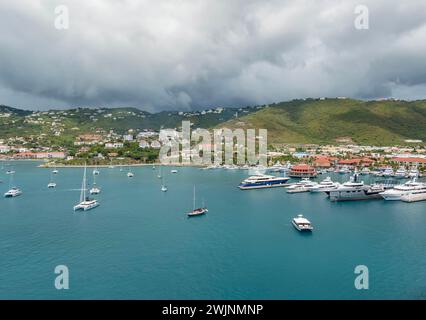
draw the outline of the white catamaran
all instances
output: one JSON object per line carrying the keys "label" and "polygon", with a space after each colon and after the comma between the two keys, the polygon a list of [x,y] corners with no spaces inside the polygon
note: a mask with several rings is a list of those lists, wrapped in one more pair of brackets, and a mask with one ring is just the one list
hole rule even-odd
{"label": "white catamaran", "polygon": [[87,189],[86,177],[87,169],[86,165],[85,164],[81,191],[80,198],[80,203],[79,203],[73,207],[74,211],[78,211],[80,210],[87,211],[95,208],[100,205],[96,199],[91,199],[86,195]]}

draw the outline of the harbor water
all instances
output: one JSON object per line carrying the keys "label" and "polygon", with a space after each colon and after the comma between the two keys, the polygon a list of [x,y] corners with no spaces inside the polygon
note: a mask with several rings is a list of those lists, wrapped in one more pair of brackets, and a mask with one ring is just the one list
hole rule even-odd
{"label": "harbor water", "polygon": [[[240,191],[236,186],[249,174],[243,170],[202,170],[188,167],[178,168],[178,173],[172,174],[169,167],[162,170],[169,192],[162,192],[158,171],[149,166],[132,168],[134,178],[127,178],[127,169],[101,168],[96,181],[102,192],[96,196],[101,206],[87,212],[73,212],[73,206],[79,202],[83,168],[61,168],[54,177],[57,188],[47,189],[51,169],[37,167],[38,163],[14,161],[14,183],[23,190],[23,194],[15,198],[0,198],[0,299],[266,299],[426,299],[426,202],[408,203],[397,201],[372,200],[335,203],[328,200],[324,193],[287,194],[283,188]],[[56,265],[66,265],[69,271],[69,290],[57,290],[54,285]],[[357,276],[354,272],[357,265],[366,265],[369,271],[369,290],[356,290],[354,283]],[[315,226],[312,234],[300,233],[292,226],[291,219],[301,213]],[[209,212],[204,216],[188,218],[186,213],[192,210],[194,184],[197,204],[204,200]],[[8,177],[3,169],[0,173],[0,190],[2,194],[9,189]],[[346,181],[350,176],[331,174],[334,180]],[[92,181],[91,169],[87,169],[90,182]]]}

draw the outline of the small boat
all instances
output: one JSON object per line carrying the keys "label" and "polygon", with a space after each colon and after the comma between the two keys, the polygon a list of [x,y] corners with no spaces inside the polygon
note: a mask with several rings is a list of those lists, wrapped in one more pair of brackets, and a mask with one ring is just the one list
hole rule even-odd
{"label": "small boat", "polygon": [[19,188],[15,187],[12,187],[11,189],[4,194],[4,197],[8,198],[9,197],[16,197],[22,194],[22,192]]}
{"label": "small boat", "polygon": [[10,176],[9,184],[9,188],[10,188],[4,195],[5,198],[16,197],[21,195],[22,193],[22,191],[18,188],[15,186],[12,187],[13,183],[13,175]]}
{"label": "small boat", "polygon": [[394,176],[394,170],[390,167],[386,168],[385,169],[382,173],[382,176],[387,177],[388,177]]}
{"label": "small boat", "polygon": [[56,188],[56,184],[53,179],[53,172],[51,172],[50,179],[49,184],[48,182],[47,188]]}
{"label": "small boat", "polygon": [[49,182],[47,186],[47,188],[56,188],[56,183],[54,182]]}
{"label": "small boat", "polygon": [[96,178],[94,175],[94,181],[91,189],[89,190],[90,194],[94,195],[95,194],[99,194],[101,191],[99,187],[97,186],[96,182]]}
{"label": "small boat", "polygon": [[162,180],[162,184],[161,191],[163,192],[167,192],[168,190],[168,189],[164,182],[164,176]]}
{"label": "small boat", "polygon": [[100,174],[99,170],[95,169],[93,171],[93,175],[99,175]]}
{"label": "small boat", "polygon": [[99,206],[99,202],[95,199],[91,199],[87,196],[86,195],[87,188],[86,183],[86,173],[87,169],[85,164],[84,170],[84,174],[83,176],[82,187],[80,197],[80,201],[78,204],[73,207],[74,211],[78,211],[82,210],[83,211],[87,211],[95,208]]}
{"label": "small boat", "polygon": [[52,173],[54,174],[58,174],[59,171],[56,169],[56,166],[53,171],[52,169]]}
{"label": "small boat", "polygon": [[134,175],[130,170],[130,166],[128,169],[127,177],[131,178],[135,176]]}
{"label": "small boat", "polygon": [[175,174],[179,172],[177,171],[179,170],[173,169],[172,168],[171,173]]}
{"label": "small boat", "polygon": [[299,231],[312,231],[313,229],[313,228],[310,221],[302,216],[301,214],[294,218],[293,217],[292,223],[295,228]]}
{"label": "small boat", "polygon": [[195,186],[194,184],[193,195],[193,209],[191,212],[187,213],[188,217],[198,216],[203,215],[208,212],[208,210],[204,205],[204,203],[202,207],[198,208],[196,208],[195,203],[196,205],[195,199],[196,201],[195,194]]}
{"label": "small boat", "polygon": [[9,174],[13,174],[16,172],[13,170],[8,170],[7,169],[6,174],[11,175]]}
{"label": "small boat", "polygon": [[307,192],[311,191],[306,187],[304,186],[299,186],[293,185],[295,186],[292,186],[288,188],[287,188],[286,192],[291,194],[294,193],[300,193]]}

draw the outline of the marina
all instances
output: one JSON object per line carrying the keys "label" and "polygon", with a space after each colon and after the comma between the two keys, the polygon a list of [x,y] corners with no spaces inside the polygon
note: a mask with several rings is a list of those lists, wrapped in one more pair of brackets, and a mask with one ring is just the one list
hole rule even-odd
{"label": "marina", "polygon": [[[160,192],[162,181],[157,178],[157,172],[149,166],[134,168],[135,178],[129,180],[119,168],[102,171],[100,176],[103,192],[95,197],[101,205],[93,210],[74,213],[72,208],[79,196],[83,168],[63,168],[56,179],[57,185],[54,192],[44,187],[50,169],[37,168],[38,162],[15,162],[16,180],[25,192],[21,197],[2,200],[0,212],[0,272],[2,279],[2,297],[17,298],[61,298],[61,292],[51,289],[51,271],[56,264],[68,264],[72,273],[73,289],[66,293],[69,298],[105,298],[258,299],[262,298],[281,299],[337,298],[342,299],[372,299],[421,298],[424,291],[426,260],[424,253],[426,215],[424,211],[426,202],[370,201],[331,202],[323,192],[313,193],[287,194],[284,187],[241,191],[237,186],[249,173],[245,170],[202,170],[198,168],[182,167],[177,175],[167,176],[168,192]],[[365,263],[373,272],[381,274],[374,281],[374,290],[359,291],[353,289],[353,267]],[[209,213],[189,220],[185,212],[193,208],[193,190],[195,183],[198,207],[204,197],[208,204]],[[312,222],[315,228],[313,234],[297,232],[291,220],[301,213]],[[351,176],[329,173],[331,180],[343,184]],[[361,178],[369,185],[374,183],[375,177],[371,175]],[[8,191],[8,184],[0,185],[2,193]],[[34,275],[31,279],[20,276],[27,272]],[[254,273],[258,276],[255,283],[249,280]],[[323,176],[310,181],[319,182],[327,178]],[[122,273],[127,275],[119,281],[115,281]],[[303,274],[303,281],[293,274]]]}

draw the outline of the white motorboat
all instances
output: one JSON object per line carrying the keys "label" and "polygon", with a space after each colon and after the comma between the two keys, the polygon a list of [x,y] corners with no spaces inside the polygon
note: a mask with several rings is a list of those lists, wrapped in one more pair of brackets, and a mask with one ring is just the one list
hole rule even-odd
{"label": "white motorboat", "polygon": [[408,177],[410,178],[419,177],[420,175],[419,170],[417,168],[413,167],[413,169],[412,167],[408,173]]}
{"label": "white motorboat", "polygon": [[408,174],[406,168],[402,166],[398,168],[395,172],[395,178],[399,178],[399,179],[407,177]]}
{"label": "white motorboat", "polygon": [[11,189],[7,191],[4,195],[5,198],[16,197],[21,195],[22,193],[22,192],[19,188],[15,187],[12,187]]}
{"label": "white motorboat", "polygon": [[292,223],[295,228],[299,231],[312,231],[313,229],[313,228],[310,221],[302,216],[301,214],[294,218],[293,217]]}
{"label": "white motorboat", "polygon": [[55,182],[49,182],[47,186],[47,188],[56,188],[56,186],[57,186]]}
{"label": "white motorboat", "polygon": [[172,168],[171,173],[175,174],[179,172],[177,171],[179,170],[173,169]]}

